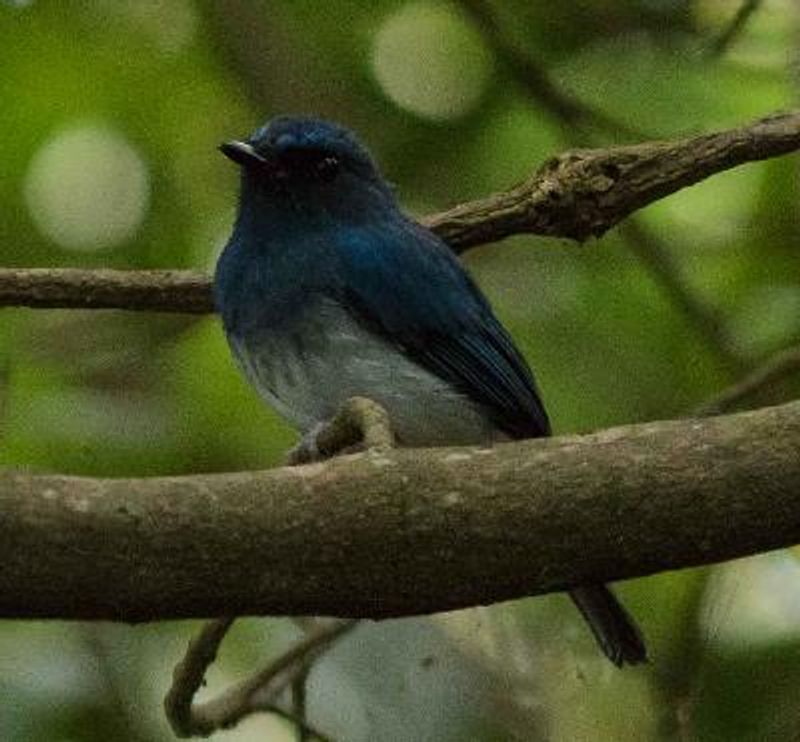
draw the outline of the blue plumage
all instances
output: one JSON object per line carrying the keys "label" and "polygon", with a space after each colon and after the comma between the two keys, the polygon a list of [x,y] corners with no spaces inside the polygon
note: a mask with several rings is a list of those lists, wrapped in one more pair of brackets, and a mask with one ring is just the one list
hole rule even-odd
{"label": "blue plumage", "polygon": [[[248,141],[223,144],[222,152],[242,166],[241,203],[233,234],[219,261],[215,279],[215,298],[227,336],[241,368],[264,398],[305,433],[333,415],[347,398],[358,395],[374,399],[386,408],[399,443],[416,446],[491,442],[496,439],[548,436],[550,427],[530,369],[480,291],[441,239],[403,214],[368,152],[348,130],[325,121],[280,117],[257,131]],[[642,661],[645,650],[622,608],[605,588],[597,586],[574,596],[607,654],[617,663]]]}
{"label": "blue plumage", "polygon": [[423,366],[449,382],[469,399],[480,404],[496,426],[512,437],[533,437],[549,434],[549,425],[530,370],[485,300],[449,249],[432,233],[401,215],[389,228],[373,227],[359,234],[341,234],[346,305],[351,311]]}

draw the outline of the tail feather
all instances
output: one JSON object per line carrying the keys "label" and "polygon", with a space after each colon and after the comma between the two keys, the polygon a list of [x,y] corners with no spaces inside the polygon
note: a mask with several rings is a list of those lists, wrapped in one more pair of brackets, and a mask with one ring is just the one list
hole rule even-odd
{"label": "tail feather", "polygon": [[635,665],[647,661],[647,653],[643,638],[636,624],[609,588],[604,585],[592,585],[574,589],[570,593],[571,597],[590,627],[597,642],[607,657],[619,667],[625,664]]}

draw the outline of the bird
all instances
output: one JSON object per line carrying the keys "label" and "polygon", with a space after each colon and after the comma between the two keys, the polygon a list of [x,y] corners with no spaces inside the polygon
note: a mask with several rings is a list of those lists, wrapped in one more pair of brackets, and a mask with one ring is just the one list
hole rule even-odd
{"label": "bird", "polygon": [[[241,168],[239,202],[232,233],[218,260],[214,277],[214,301],[235,361],[262,399],[308,438],[348,400],[358,395],[375,401],[386,410],[398,445],[413,447],[481,444],[551,435],[551,427],[531,369],[471,276],[443,240],[405,213],[367,148],[345,126],[311,116],[276,116],[245,139],[228,141],[218,146],[222,153]],[[574,588],[569,592],[603,652],[617,667],[647,661],[646,647],[637,625],[609,588],[600,584]]]}

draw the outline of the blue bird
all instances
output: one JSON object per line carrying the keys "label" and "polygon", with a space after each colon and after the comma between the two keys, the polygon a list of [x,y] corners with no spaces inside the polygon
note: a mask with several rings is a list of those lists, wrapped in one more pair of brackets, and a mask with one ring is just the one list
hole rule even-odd
{"label": "blue bird", "polygon": [[[369,153],[349,130],[325,120],[278,116],[246,140],[224,143],[219,149],[242,168],[239,211],[231,237],[218,262],[214,284],[215,300],[234,358],[263,399],[308,437],[354,395],[370,398],[386,408],[398,443],[407,446],[477,444],[550,435],[550,425],[529,367],[478,288],[443,240],[404,214]],[[617,665],[645,662],[646,650],[637,627],[608,588],[601,585],[577,588],[570,593],[605,654]]]}

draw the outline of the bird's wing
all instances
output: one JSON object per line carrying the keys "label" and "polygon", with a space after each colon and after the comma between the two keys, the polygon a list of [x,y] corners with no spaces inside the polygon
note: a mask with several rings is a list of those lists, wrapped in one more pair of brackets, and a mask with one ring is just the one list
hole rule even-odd
{"label": "bird's wing", "polygon": [[506,331],[494,315],[490,306],[452,252],[437,236],[414,222],[403,219],[393,223],[342,232],[336,246],[343,275],[341,285],[348,287],[342,300],[355,316],[401,348],[423,366],[445,379],[469,398],[482,405],[498,428],[514,438],[535,437],[549,434],[549,423],[530,369]]}

